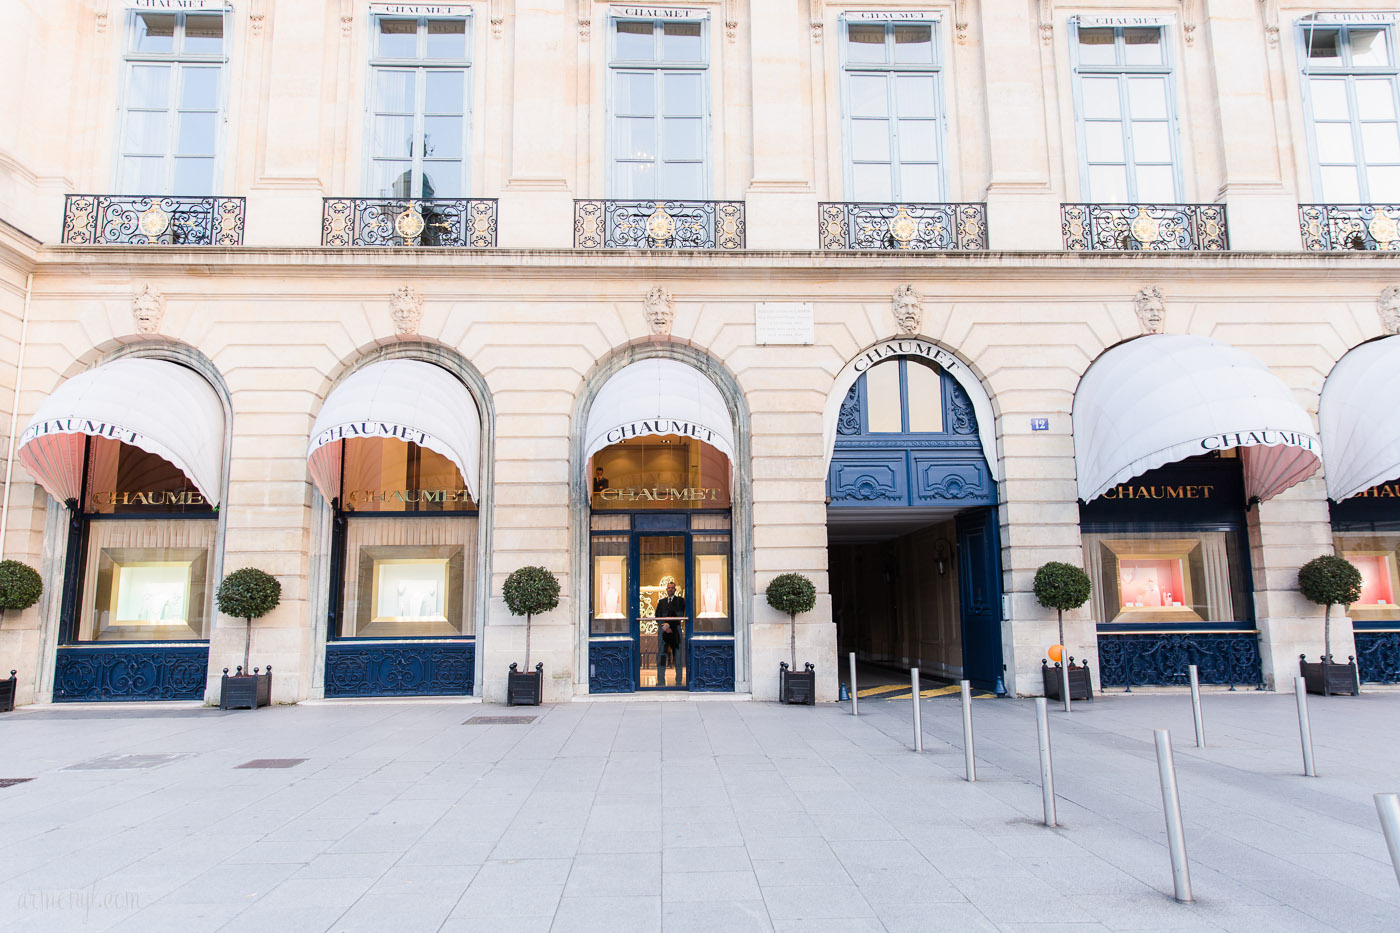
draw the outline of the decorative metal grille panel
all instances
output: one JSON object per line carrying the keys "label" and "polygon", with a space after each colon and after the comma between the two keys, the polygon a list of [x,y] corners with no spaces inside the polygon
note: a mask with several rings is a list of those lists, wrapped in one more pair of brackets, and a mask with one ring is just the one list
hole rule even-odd
{"label": "decorative metal grille panel", "polygon": [[303,758],[278,758],[274,759],[255,759],[236,766],[235,769],[284,769],[293,767],[307,761]]}
{"label": "decorative metal grille panel", "polygon": [[1070,251],[1224,251],[1229,249],[1224,205],[1214,204],[1062,204],[1062,233],[1064,248]]}
{"label": "decorative metal grille panel", "polygon": [[1400,205],[1388,204],[1311,204],[1299,206],[1300,230],[1304,249],[1310,251],[1367,251],[1371,250],[1390,251],[1400,249]]}
{"label": "decorative metal grille panel", "polygon": [[474,685],[475,643],[402,643],[376,644],[360,642],[348,643],[331,642],[327,645],[325,697],[419,696],[471,695]]}
{"label": "decorative metal grille panel", "polygon": [[380,198],[335,198],[323,200],[322,245],[337,247],[392,247],[396,246],[493,248],[497,245],[497,199],[402,199]]}
{"label": "decorative metal grille panel", "polygon": [[576,200],[574,246],[581,249],[626,248],[641,249],[700,249],[741,250],[745,248],[745,204],[740,201],[607,200]]}
{"label": "decorative metal grille panel", "polygon": [[733,692],[735,688],[735,654],[733,641],[691,640],[691,690],[699,692]]}
{"label": "decorative metal grille panel", "polygon": [[825,202],[819,204],[820,246],[824,250],[984,251],[988,249],[986,209],[983,203],[924,203],[904,204],[886,203]]}
{"label": "decorative metal grille panel", "polygon": [[1390,684],[1400,683],[1400,632],[1355,630],[1354,634],[1359,678],[1362,682]]}
{"label": "decorative metal grille panel", "polygon": [[160,245],[183,246],[239,246],[243,243],[245,199],[241,197],[194,197],[66,195],[62,242],[69,245]]}
{"label": "decorative metal grille panel", "polygon": [[532,723],[537,717],[533,716],[506,716],[478,715],[465,721],[464,725],[523,725]]}
{"label": "decorative metal grille panel", "polygon": [[205,693],[208,664],[208,645],[119,647],[60,646],[57,650],[54,701],[165,700],[203,700]]}
{"label": "decorative metal grille panel", "polygon": [[1102,686],[1169,685],[1185,685],[1189,683],[1188,666],[1197,664],[1199,683],[1224,685],[1259,685],[1262,680],[1256,633],[1098,633],[1100,677]]}
{"label": "decorative metal grille panel", "polygon": [[611,642],[603,643],[593,642],[589,648],[589,665],[590,669],[589,686],[590,693],[596,694],[613,693],[630,693],[636,690],[633,674],[632,644],[628,642]]}

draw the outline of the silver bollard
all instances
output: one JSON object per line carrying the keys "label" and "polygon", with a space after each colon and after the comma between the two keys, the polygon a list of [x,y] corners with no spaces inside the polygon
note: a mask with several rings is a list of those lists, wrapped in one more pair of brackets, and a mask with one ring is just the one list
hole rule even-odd
{"label": "silver bollard", "polygon": [[1198,665],[1190,665],[1188,669],[1193,710],[1196,743],[1196,747],[1200,748],[1206,746],[1198,676]]}
{"label": "silver bollard", "polygon": [[1193,903],[1179,797],[1170,738],[1168,730],[1158,729],[1154,733],[1170,857],[1172,868],[1175,899],[1181,903]]}
{"label": "silver bollard", "polygon": [[1374,799],[1391,859],[1397,878],[1400,883],[1400,794],[1392,793],[1380,793],[1374,795]]}
{"label": "silver bollard", "polygon": [[1036,708],[1044,815],[1044,824],[1052,828],[1057,826],[1053,780],[1053,769],[1048,721],[1048,707],[1046,698],[1040,697],[1035,700]]}
{"label": "silver bollard", "polygon": [[858,715],[858,690],[856,676],[856,656],[855,652],[850,652],[849,656],[851,709],[852,715]]}
{"label": "silver bollard", "polygon": [[1297,703],[1300,733],[1304,763],[1305,776],[1316,777],[1312,741],[1306,695],[1306,682],[1302,676],[1295,678],[1295,691]]}
{"label": "silver bollard", "polygon": [[915,667],[911,669],[914,739],[914,750],[921,753],[923,749],[922,737],[919,669]]}
{"label": "silver bollard", "polygon": [[962,708],[966,779],[969,782],[975,782],[976,778],[970,682],[966,680],[961,680],[960,685]]}
{"label": "silver bollard", "polygon": [[1067,714],[1071,712],[1071,696],[1069,684],[1069,658],[1062,646],[1061,681],[1061,688],[1064,710]]}

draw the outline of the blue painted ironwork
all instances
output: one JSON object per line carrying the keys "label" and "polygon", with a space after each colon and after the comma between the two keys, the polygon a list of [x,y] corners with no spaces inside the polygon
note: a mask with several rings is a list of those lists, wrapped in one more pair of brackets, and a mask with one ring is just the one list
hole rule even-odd
{"label": "blue painted ironwork", "polygon": [[1189,683],[1188,666],[1197,665],[1200,683],[1224,685],[1257,685],[1263,682],[1256,633],[1250,632],[1192,633],[1100,633],[1098,639],[1101,684],[1105,686],[1168,685],[1185,685]]}
{"label": "blue painted ironwork", "polygon": [[575,200],[574,246],[581,249],[625,248],[644,249],[700,249],[741,250],[745,248],[745,203],[740,201],[616,200]]}
{"label": "blue painted ironwork", "polygon": [[245,199],[241,197],[185,197],[142,195],[66,195],[61,243],[72,245],[117,245],[238,246],[243,242]]}
{"label": "blue painted ironwork", "polygon": [[819,204],[820,248],[826,250],[983,251],[988,250],[986,207],[984,203],[926,203],[824,202]]}
{"label": "blue painted ironwork", "polygon": [[1300,231],[1304,249],[1310,251],[1391,251],[1400,249],[1400,204],[1306,204],[1299,206]]}
{"label": "blue painted ironwork", "polygon": [[629,641],[615,641],[603,642],[593,641],[589,647],[589,689],[591,694],[618,693],[630,693],[636,691],[633,644]]}
{"label": "blue painted ironwork", "polygon": [[389,247],[402,246],[491,248],[497,246],[497,199],[331,198],[323,200],[322,245],[337,247]]}
{"label": "blue painted ironwork", "polygon": [[327,644],[325,683],[325,697],[423,696],[470,695],[474,688],[475,641],[445,642],[397,642],[383,643],[332,641]]}
{"label": "blue painted ironwork", "polygon": [[97,646],[58,646],[54,692],[54,702],[78,701],[203,700],[206,691],[209,651],[207,643],[194,644]]}
{"label": "blue painted ironwork", "polygon": [[692,639],[690,646],[690,666],[691,690],[698,692],[732,692],[735,688],[735,653],[733,640]]}
{"label": "blue painted ironwork", "polygon": [[1225,207],[1217,204],[1061,204],[1063,248],[1070,251],[1224,251],[1229,249]]}
{"label": "blue painted ironwork", "polygon": [[1400,682],[1400,631],[1379,631],[1356,629],[1354,633],[1359,678],[1363,683],[1395,684]]}

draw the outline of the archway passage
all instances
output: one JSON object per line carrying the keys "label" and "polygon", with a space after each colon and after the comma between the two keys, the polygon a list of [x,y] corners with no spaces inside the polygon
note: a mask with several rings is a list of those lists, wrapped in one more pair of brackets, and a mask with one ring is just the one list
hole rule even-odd
{"label": "archway passage", "polygon": [[1002,671],[999,540],[996,518],[996,483],[980,442],[977,416],[967,392],[954,376],[922,354],[892,356],[864,369],[841,402],[827,483],[828,559],[833,607],[840,652],[855,652],[859,660],[900,668],[919,667],[922,673],[953,681],[964,678],[991,690]]}

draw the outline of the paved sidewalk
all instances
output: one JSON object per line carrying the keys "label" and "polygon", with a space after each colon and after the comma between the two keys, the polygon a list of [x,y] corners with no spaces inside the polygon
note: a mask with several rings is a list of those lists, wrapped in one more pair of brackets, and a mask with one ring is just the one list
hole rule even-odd
{"label": "paved sidewalk", "polygon": [[[0,790],[0,928],[7,930],[434,930],[451,931],[1040,930],[1400,930],[1400,889],[1387,857],[1370,794],[1400,788],[1400,692],[1311,701],[1320,778],[1303,779],[1292,696],[1248,693],[1206,695],[1209,749],[1195,750],[1186,695],[1112,696],[1052,717],[1061,830],[1043,828],[1032,702],[978,700],[979,783],[964,782],[957,697],[924,701],[925,753],[910,752],[909,701],[862,701],[859,719],[844,706],[786,708],[764,703],[579,703],[529,710],[445,703],[323,705],[241,712],[48,707],[0,717],[1,778],[34,778]],[[1151,728],[1170,727],[1175,741],[1196,905],[1173,902]],[[531,724],[463,724],[472,717],[533,715]],[[289,767],[239,768],[253,759],[306,759]]]}

